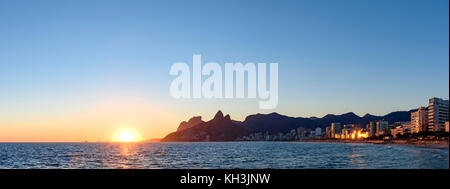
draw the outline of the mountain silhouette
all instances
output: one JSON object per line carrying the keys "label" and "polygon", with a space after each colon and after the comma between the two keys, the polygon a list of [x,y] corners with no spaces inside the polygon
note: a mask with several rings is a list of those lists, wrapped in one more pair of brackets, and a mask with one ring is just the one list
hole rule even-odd
{"label": "mountain silhouette", "polygon": [[267,132],[271,133],[284,132],[300,127],[300,125],[313,125],[314,121],[308,118],[300,118],[302,117],[296,118],[278,114],[274,112],[270,114],[259,114],[247,116],[245,120],[240,124],[251,131],[256,132]]}
{"label": "mountain silhouette", "polygon": [[177,130],[178,131],[184,130],[192,127],[197,125],[201,123],[204,123],[204,121],[203,121],[201,116],[195,116],[195,117],[190,118],[188,122],[185,121],[181,122]]}
{"label": "mountain silhouette", "polygon": [[378,116],[367,114],[361,117],[352,112],[338,115],[329,114],[321,118],[313,117],[308,118],[298,117],[292,117],[279,114],[275,112],[268,114],[256,114],[247,116],[243,122],[232,120],[229,115],[224,116],[222,112],[218,111],[212,120],[205,122],[202,121],[200,116],[191,118],[188,122],[182,122],[176,132],[171,133],[161,140],[164,141],[231,141],[251,133],[259,132],[266,133],[275,134],[280,132],[285,133],[291,130],[299,127],[310,128],[312,129],[317,127],[324,128],[331,125],[332,122],[338,122],[342,124],[360,124],[364,127],[369,121],[386,120],[390,122],[390,123],[402,121],[410,121],[411,112],[418,110],[414,109],[409,111],[400,111],[392,112],[383,116]]}
{"label": "mountain silhouette", "polygon": [[171,133],[162,139],[162,141],[232,141],[249,134],[248,129],[234,123],[229,115],[223,116],[223,112],[218,111],[212,120],[207,122],[203,122],[189,128],[184,129]]}
{"label": "mountain silhouette", "polygon": [[390,123],[402,121],[410,121],[411,112],[418,110],[414,109],[409,111],[399,111],[390,113],[383,116],[376,116],[367,114],[362,117],[350,112],[344,114],[338,115],[329,114],[321,118],[312,118],[292,117],[281,115],[276,113],[266,114],[258,114],[247,116],[245,120],[239,124],[248,129],[252,132],[268,132],[272,134],[280,132],[284,133],[296,128],[300,127],[309,128],[314,128],[319,127],[323,129],[328,126],[329,126],[334,122],[338,122],[342,124],[361,124],[363,127],[371,121],[386,120],[390,122]]}

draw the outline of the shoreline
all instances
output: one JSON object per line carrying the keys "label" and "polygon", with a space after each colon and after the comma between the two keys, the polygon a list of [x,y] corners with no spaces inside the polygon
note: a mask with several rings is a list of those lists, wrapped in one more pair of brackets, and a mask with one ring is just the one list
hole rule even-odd
{"label": "shoreline", "polygon": [[[365,144],[391,145],[399,145],[412,146],[422,148],[447,149],[449,149],[449,141],[441,140],[432,141],[430,140],[421,141],[413,140],[344,140],[322,139],[304,139],[306,140],[286,141],[148,141],[134,142],[130,142],[124,143],[126,144],[149,143],[203,143],[226,142],[277,142],[310,143],[339,143],[346,144],[344,143]],[[93,143],[107,143],[120,144],[124,144],[120,142],[0,142],[0,144],[4,144],[27,143],[57,143],[62,144],[69,143],[67,144],[76,143],[80,144]]]}
{"label": "shoreline", "polygon": [[347,143],[364,144],[368,144],[389,145],[404,145],[425,148],[445,149],[449,149],[449,141],[440,140],[432,141],[425,141],[403,140],[334,140],[328,139],[324,140],[318,139],[319,140],[310,139],[308,140],[292,141],[295,142],[316,143]]}

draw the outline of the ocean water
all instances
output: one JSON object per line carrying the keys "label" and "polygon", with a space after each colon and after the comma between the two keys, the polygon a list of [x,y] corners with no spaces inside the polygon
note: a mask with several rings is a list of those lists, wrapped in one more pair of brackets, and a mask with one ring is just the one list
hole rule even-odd
{"label": "ocean water", "polygon": [[448,149],[419,148],[411,146],[395,145],[357,144],[323,143],[270,142],[211,142],[209,143],[69,143],[0,143],[0,169],[96,169],[114,168],[137,169],[162,169],[167,168],[172,169],[199,168],[242,169],[264,169],[268,168],[277,169],[449,169],[449,158]]}

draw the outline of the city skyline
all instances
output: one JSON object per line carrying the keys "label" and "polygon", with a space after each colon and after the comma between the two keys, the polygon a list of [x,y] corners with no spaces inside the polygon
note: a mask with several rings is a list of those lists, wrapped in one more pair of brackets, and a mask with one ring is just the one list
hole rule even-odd
{"label": "city skyline", "polygon": [[[328,1],[324,2],[308,1],[188,1],[79,1],[0,1],[0,122],[0,142],[91,141],[108,141],[120,128],[130,128],[139,133],[143,139],[160,138],[173,131],[184,120],[196,115],[211,118],[218,109],[230,113],[234,120],[242,121],[249,114],[274,112],[295,117],[322,117],[328,114],[339,114],[353,112],[361,117],[365,114],[382,115],[396,111],[406,111],[428,105],[425,99],[435,97],[449,99],[449,2],[442,0],[428,2],[420,0],[410,1]],[[204,62],[216,62],[222,66],[228,62],[279,62],[279,99],[277,108],[269,110],[259,110],[257,99],[195,99],[183,100],[170,98],[169,87],[174,77],[169,74],[170,66],[178,61],[192,65],[192,54],[201,54]]]}
{"label": "city skyline", "polygon": [[[213,119],[209,121],[203,121],[201,116],[193,117],[187,121],[183,121],[175,132],[169,134],[160,141],[164,142],[173,141],[243,141],[282,141],[287,140],[292,141],[333,139],[354,140],[360,140],[376,142],[399,138],[407,138],[412,140],[421,138],[420,140],[431,136],[435,139],[441,139],[445,136],[444,131],[448,136],[449,128],[449,101],[434,97],[429,99],[429,105],[426,107],[420,107],[409,111],[393,112],[383,116],[366,115],[362,117],[356,115],[352,113],[348,113],[340,115],[327,115],[321,118],[313,117],[309,118],[295,117],[290,117],[278,114],[276,112],[269,114],[255,114],[247,116],[245,121],[232,121],[229,115],[225,116],[221,111],[217,112]],[[326,132],[321,132],[323,128]],[[215,132],[218,130],[222,132]]]}

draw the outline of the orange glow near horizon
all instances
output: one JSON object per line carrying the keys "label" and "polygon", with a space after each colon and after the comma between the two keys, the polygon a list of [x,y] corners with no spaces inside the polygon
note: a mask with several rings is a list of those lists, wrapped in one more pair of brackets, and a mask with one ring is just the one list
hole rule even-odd
{"label": "orange glow near horizon", "polygon": [[142,141],[142,139],[139,133],[136,131],[130,128],[122,128],[118,130],[117,130],[115,134],[113,135],[112,140],[114,142],[138,142]]}
{"label": "orange glow near horizon", "polygon": [[[144,97],[127,93],[123,95],[116,95],[112,93],[108,93],[104,95],[99,94],[99,99],[94,102],[59,110],[63,105],[51,109],[47,107],[37,106],[27,112],[10,112],[10,116],[0,115],[0,142],[101,142],[142,141],[155,138],[161,138],[177,129],[180,121],[189,118],[190,114],[186,114],[182,111],[171,110],[148,97]],[[117,131],[121,128],[129,128],[131,134],[124,133],[120,138]]]}
{"label": "orange glow near horizon", "polygon": [[[188,120],[192,117],[201,115],[204,121],[212,119],[217,111],[216,106],[223,106],[220,104],[214,104],[214,107],[199,107],[196,111],[192,111],[191,102],[180,102],[177,106],[171,105],[166,105],[159,101],[154,100],[151,97],[132,94],[126,92],[120,93],[109,92],[96,93],[95,101],[84,104],[58,104],[58,106],[47,106],[39,104],[30,108],[26,108],[24,112],[19,109],[12,111],[0,115],[0,142],[106,142],[139,141],[162,138],[168,134],[177,130],[180,122]],[[223,112],[230,113],[233,119],[242,121],[249,112],[231,112],[232,106],[227,109],[221,108]],[[121,138],[118,132],[122,128],[127,128],[131,130],[131,134],[123,133]]]}

